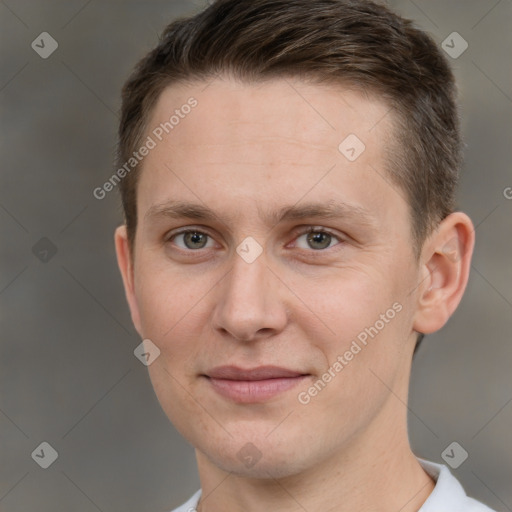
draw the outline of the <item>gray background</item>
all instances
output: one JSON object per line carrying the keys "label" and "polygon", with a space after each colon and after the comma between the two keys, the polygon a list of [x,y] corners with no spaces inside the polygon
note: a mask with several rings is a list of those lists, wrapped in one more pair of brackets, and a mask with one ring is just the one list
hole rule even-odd
{"label": "gray background", "polygon": [[[175,17],[195,13],[204,6],[198,1],[44,1],[5,0],[0,2],[2,165],[0,195],[1,254],[0,297],[1,330],[0,361],[0,510],[7,512],[48,511],[166,511],[179,504],[199,487],[193,451],[179,436],[158,406],[145,368],[132,354],[139,340],[131,324],[114,255],[113,230],[122,218],[116,192],[99,201],[91,193],[111,175],[121,86],[135,62],[156,44],[158,32]],[[469,288],[458,310],[441,333],[427,337],[414,363],[409,407],[412,446],[418,455],[442,463],[441,453],[453,440],[463,445],[470,457],[454,472],[470,493],[500,511],[512,510],[512,384],[511,379],[512,203],[502,192],[512,186],[510,124],[512,111],[511,50],[512,5],[510,0],[411,1],[389,1],[398,12],[413,19],[440,43],[455,30],[470,44],[466,52],[452,62],[460,84],[464,132],[468,148],[458,202],[477,224],[477,242]],[[59,458],[45,471],[35,463],[30,454],[44,440],[58,450]],[[30,45],[45,30],[57,40],[59,47],[48,59],[42,59]],[[35,244],[46,236],[58,251],[45,262],[32,252]]]}

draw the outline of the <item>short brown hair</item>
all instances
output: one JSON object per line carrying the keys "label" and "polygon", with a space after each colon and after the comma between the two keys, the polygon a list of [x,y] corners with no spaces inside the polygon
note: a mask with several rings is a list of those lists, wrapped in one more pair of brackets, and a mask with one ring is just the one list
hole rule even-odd
{"label": "short brown hair", "polygon": [[[425,238],[441,220],[454,210],[454,195],[462,158],[454,79],[446,59],[431,37],[382,5],[368,0],[218,0],[193,17],[176,20],[166,27],[158,45],[140,61],[123,87],[117,161],[121,167],[140,145],[154,106],[163,89],[175,83],[206,81],[218,75],[226,75],[248,83],[274,78],[297,77],[311,82],[349,85],[370,94],[377,94],[393,110],[392,119],[396,128],[395,143],[387,158],[388,179],[403,192],[410,206],[413,238],[417,256]],[[133,251],[137,221],[136,192],[140,164],[119,183],[129,240]]]}

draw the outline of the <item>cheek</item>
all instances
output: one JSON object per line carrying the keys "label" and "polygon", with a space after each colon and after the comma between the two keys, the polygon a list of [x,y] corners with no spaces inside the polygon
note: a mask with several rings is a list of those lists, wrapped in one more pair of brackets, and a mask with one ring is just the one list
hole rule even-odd
{"label": "cheek", "polygon": [[[148,264],[146,268],[152,268],[151,272],[139,272],[140,277],[136,285],[143,336],[152,340],[160,350],[160,356],[147,368],[155,394],[170,420],[186,438],[190,429],[186,418],[196,418],[197,428],[207,429],[212,427],[205,422],[197,403],[202,401],[193,387],[198,361],[201,357],[201,349],[200,340],[205,337],[200,334],[205,322],[197,317],[203,304],[201,300],[212,286],[207,279],[198,279],[196,283],[176,272],[170,273],[169,269],[158,269]],[[195,395],[195,400],[191,400],[191,393]]]}
{"label": "cheek", "polygon": [[389,395],[389,389],[399,374],[404,361],[400,353],[404,330],[404,308],[400,301],[385,291],[377,293],[373,286],[365,285],[361,280],[357,283],[348,283],[337,293],[332,293],[328,299],[324,296],[310,296],[323,310],[325,321],[335,333],[316,337],[310,333],[306,335],[315,349],[311,349],[311,354],[321,354],[322,367],[319,373],[306,387],[298,391],[302,393],[298,401],[311,416],[326,418],[326,430],[332,429],[332,436],[343,439],[352,434],[354,430],[367,424],[379,410]]}
{"label": "cheek", "polygon": [[[322,281],[307,279],[295,283],[298,297],[305,297],[304,302],[312,309],[309,317],[321,328],[325,334],[322,338],[322,343],[324,347],[338,350],[343,348],[368,328],[378,322],[379,331],[384,330],[380,323],[380,315],[386,313],[399,299],[399,291],[393,288],[393,283],[388,281],[383,272],[371,270],[353,270],[341,269],[325,277]],[[393,309],[388,316],[395,317]],[[389,323],[385,324],[386,331]]]}
{"label": "cheek", "polygon": [[313,287],[311,280],[305,281],[300,285],[297,295],[306,297],[314,313],[309,315],[310,323],[304,320],[297,320],[310,344],[311,353],[319,356],[317,361],[322,361],[322,376],[330,391],[322,391],[325,400],[333,405],[348,404],[356,410],[359,405],[377,400],[388,392],[379,377],[385,382],[392,382],[401,364],[401,354],[407,335],[407,328],[410,314],[404,304],[404,294],[389,268],[377,271],[373,270],[348,272],[340,271],[338,279],[329,278],[324,285],[315,281]]}
{"label": "cheek", "polygon": [[195,352],[195,340],[199,339],[198,333],[202,326],[198,318],[198,314],[202,307],[201,301],[207,294],[211,286],[208,279],[191,279],[178,272],[167,269],[160,269],[155,265],[148,264],[144,267],[152,270],[147,272],[139,272],[139,277],[136,281],[136,290],[139,307],[143,337],[151,339],[160,349],[164,360],[172,366],[183,364],[185,359],[193,359]]}
{"label": "cheek", "polygon": [[135,276],[135,289],[138,301],[144,333],[148,337],[152,334],[160,338],[172,330],[182,317],[192,308],[194,299],[202,291],[198,289],[198,283],[185,277],[183,272],[169,264],[165,259],[149,250],[142,251],[138,258]]}

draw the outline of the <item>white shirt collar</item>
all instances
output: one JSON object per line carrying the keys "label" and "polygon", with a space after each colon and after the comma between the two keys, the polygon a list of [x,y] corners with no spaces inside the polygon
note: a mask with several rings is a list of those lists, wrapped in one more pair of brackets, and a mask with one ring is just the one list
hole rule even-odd
{"label": "white shirt collar", "polygon": [[479,502],[467,496],[463,488],[456,478],[451,473],[447,466],[417,458],[422,467],[436,482],[435,488],[419,510],[418,512],[493,512],[491,509]]}

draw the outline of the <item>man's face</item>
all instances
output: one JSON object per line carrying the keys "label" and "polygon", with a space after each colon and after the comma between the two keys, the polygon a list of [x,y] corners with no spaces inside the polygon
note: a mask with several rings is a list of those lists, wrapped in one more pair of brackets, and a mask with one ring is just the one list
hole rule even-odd
{"label": "man's face", "polygon": [[[200,455],[227,471],[256,476],[283,476],[302,471],[365,443],[393,428],[393,408],[403,414],[413,342],[414,290],[420,275],[414,256],[408,207],[400,191],[391,185],[385,169],[385,152],[392,148],[391,116],[386,105],[349,90],[282,80],[253,85],[217,80],[209,84],[171,86],[163,92],[154,110],[146,136],[163,123],[192,96],[198,103],[160,142],[145,157],[137,193],[138,221],[134,259],[133,319],[142,338],[149,338],[162,352],[149,369],[154,389],[163,409],[179,431],[198,449]],[[171,213],[178,202],[212,210],[217,217],[197,217]],[[335,216],[320,215],[312,210],[336,206]]]}

